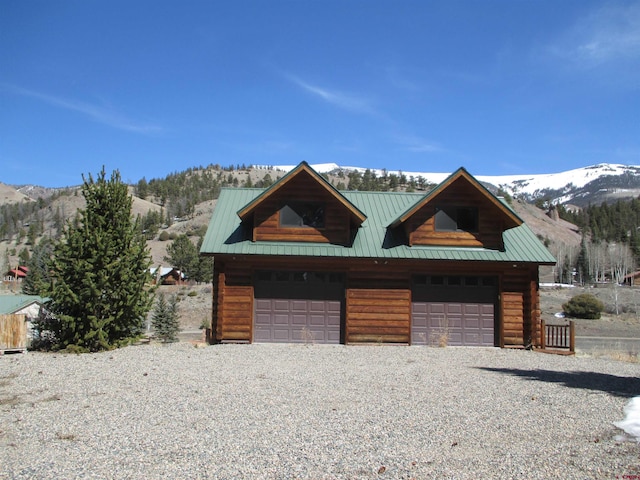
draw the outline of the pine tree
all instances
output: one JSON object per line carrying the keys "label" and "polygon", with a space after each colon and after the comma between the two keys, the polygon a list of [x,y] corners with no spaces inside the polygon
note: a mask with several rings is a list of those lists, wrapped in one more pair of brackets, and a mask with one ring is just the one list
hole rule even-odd
{"label": "pine tree", "polygon": [[156,336],[163,342],[173,342],[177,341],[177,334],[180,328],[178,316],[178,310],[177,299],[175,295],[170,297],[169,302],[165,299],[164,294],[160,294],[153,311],[151,323]]}
{"label": "pine tree", "polygon": [[[198,260],[197,267],[197,271],[194,275],[193,279],[198,282],[208,283],[212,281],[213,273],[213,257],[203,255],[199,255]],[[197,247],[197,251],[200,252],[203,242],[204,238],[200,237]]]}
{"label": "pine tree", "polygon": [[178,269],[189,278],[192,278],[198,269],[199,253],[197,248],[186,234],[180,234],[167,249],[167,256],[164,257],[165,261],[170,262],[172,266]]}
{"label": "pine tree", "polygon": [[576,263],[576,268],[579,278],[579,282],[584,285],[586,283],[590,280],[589,275],[589,267],[587,250],[586,243],[584,235],[581,242],[580,249]]}
{"label": "pine tree", "polygon": [[46,296],[51,288],[51,273],[50,271],[52,258],[53,245],[49,239],[43,238],[34,248],[30,259],[26,265],[29,269],[27,275],[22,283],[22,290],[24,294]]}
{"label": "pine tree", "polygon": [[76,349],[94,351],[112,348],[140,335],[143,329],[144,320],[152,304],[152,293],[146,287],[151,259],[137,219],[133,222],[131,215],[132,199],[118,171],[113,172],[109,181],[103,168],[95,181],[90,174],[87,180],[83,175],[82,193],[86,201],[86,209],[80,210],[75,219],[67,224],[63,237],[55,244],[52,271],[54,282],[50,296],[52,300],[52,309],[60,321],[58,331],[54,332],[60,349],[72,346]]}

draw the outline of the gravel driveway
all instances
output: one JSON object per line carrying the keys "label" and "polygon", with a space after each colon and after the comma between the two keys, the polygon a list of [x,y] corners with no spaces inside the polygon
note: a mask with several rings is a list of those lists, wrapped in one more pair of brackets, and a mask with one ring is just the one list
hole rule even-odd
{"label": "gravel driveway", "polygon": [[32,353],[0,356],[0,478],[120,478],[143,479],[223,478],[311,478],[315,479],[396,478],[526,478],[640,478],[640,443],[615,439],[621,432],[611,424],[623,418],[623,408],[629,397],[640,394],[640,366],[599,359],[555,356],[524,351],[477,348],[445,348],[374,346],[221,345],[197,348],[187,343],[168,345],[142,345],[104,353],[79,355]]}

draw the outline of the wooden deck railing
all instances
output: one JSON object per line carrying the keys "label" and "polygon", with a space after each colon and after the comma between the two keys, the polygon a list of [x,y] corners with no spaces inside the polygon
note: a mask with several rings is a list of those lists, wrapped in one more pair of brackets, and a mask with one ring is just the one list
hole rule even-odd
{"label": "wooden deck railing", "polygon": [[554,349],[567,350],[572,353],[575,353],[575,325],[573,321],[563,325],[547,325],[543,319],[541,322],[541,350]]}

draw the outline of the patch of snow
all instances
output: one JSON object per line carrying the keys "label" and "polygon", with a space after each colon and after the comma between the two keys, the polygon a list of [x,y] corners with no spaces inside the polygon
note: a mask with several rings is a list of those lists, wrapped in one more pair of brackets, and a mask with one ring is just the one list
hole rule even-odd
{"label": "patch of snow", "polygon": [[[628,436],[633,437],[640,443],[640,396],[632,398],[627,404],[624,409],[625,419],[617,422],[613,422],[615,426],[623,430]],[[619,439],[624,439],[624,435],[616,438]]]}
{"label": "patch of snow", "polygon": [[[635,174],[640,173],[640,166],[616,164],[600,164],[556,173],[546,174],[518,175],[482,175],[470,172],[479,181],[491,184],[503,189],[512,194],[525,194],[534,195],[542,191],[551,189],[558,190],[569,188],[574,189],[582,188],[590,182],[604,175],[621,175],[628,171]],[[381,169],[369,169],[361,167],[340,166],[334,163],[311,164],[313,169],[320,173],[326,173],[339,169],[364,173],[367,169],[378,176],[384,175],[385,171]],[[398,175],[403,174],[407,177],[422,178],[431,183],[439,184],[453,172],[440,173],[432,172],[416,172],[387,170],[386,173]],[[296,165],[279,165],[272,168],[287,171],[292,170]],[[568,200],[572,195],[567,195]]]}
{"label": "patch of snow", "polygon": [[[321,164],[314,164],[310,165],[316,172],[321,173],[327,173],[337,169],[356,169],[349,167],[341,167],[334,163],[323,163]],[[270,167],[263,165],[253,165],[254,169],[255,168],[263,169],[272,168],[276,170],[282,170],[286,172],[294,169],[298,165],[278,165]],[[362,169],[363,171],[366,169]]]}
{"label": "patch of snow", "polygon": [[571,284],[558,283],[550,282],[541,282],[540,285],[542,287],[563,288],[575,288],[575,286]]}

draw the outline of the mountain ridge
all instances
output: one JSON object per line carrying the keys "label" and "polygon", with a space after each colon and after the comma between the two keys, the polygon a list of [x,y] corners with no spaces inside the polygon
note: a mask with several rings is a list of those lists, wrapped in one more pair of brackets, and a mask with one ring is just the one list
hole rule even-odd
{"label": "mountain ridge", "polygon": [[[485,175],[469,172],[482,183],[488,185],[495,191],[500,191],[528,202],[534,202],[542,198],[550,204],[571,204],[579,207],[613,201],[623,198],[632,198],[640,196],[640,165],[629,165],[610,163],[602,163],[554,173],[534,174]],[[420,178],[431,184],[438,184],[445,180],[452,172],[429,172],[377,169],[339,165],[335,163],[310,164],[319,173],[335,175],[352,171],[362,173],[369,171],[378,176],[391,175]],[[17,186],[0,182],[0,203],[17,202],[29,198],[35,200],[39,197],[67,189],[78,189],[77,185],[65,187],[50,188],[27,184]],[[255,170],[259,177],[261,171],[270,172],[277,171],[288,172],[296,165],[279,165],[273,166],[253,165],[237,171]],[[205,171],[208,167],[199,167]]]}
{"label": "mountain ridge", "polygon": [[[69,221],[84,204],[79,186],[74,186],[49,189],[32,185],[21,185],[19,189],[0,183],[0,206],[10,204],[14,206],[5,210],[5,220],[12,222],[13,229],[3,235],[0,227],[0,263],[18,265],[18,256],[22,251],[31,249],[40,236],[56,237],[65,221]],[[133,197],[133,213],[146,217],[153,211],[159,215],[158,231],[147,237],[154,265],[163,265],[169,243],[160,236],[172,238],[180,234],[197,235],[207,226],[216,203],[216,198],[195,202],[189,214],[174,216],[169,210],[171,204],[164,203],[161,197],[149,193],[146,200],[137,196],[140,185],[130,185],[129,190]],[[549,247],[553,254],[557,253],[556,244],[577,248],[581,240],[581,234],[576,226],[551,215],[525,199],[524,194],[518,193],[511,204],[516,212]],[[208,182],[225,180],[227,185],[246,186],[250,184],[257,186],[269,176],[272,182],[286,174],[288,166],[227,169],[211,165],[173,174],[178,177],[195,175],[200,178],[209,178]],[[503,187],[506,181],[519,182],[520,192],[525,191],[538,176],[522,175],[516,178],[504,176],[483,176],[475,177],[486,185],[492,185],[491,190],[498,193],[500,188],[507,192]],[[349,167],[342,167],[335,164],[313,165],[320,173],[327,174],[334,185],[350,182]],[[622,171],[628,171],[627,167],[602,166],[598,169],[592,169],[581,175],[589,180],[587,184],[602,178],[601,174]],[[450,173],[429,174],[421,173],[430,185],[417,187],[427,189],[445,179]],[[574,181],[580,176],[574,172],[557,179],[556,185],[547,180],[548,185],[556,186],[571,177]],[[29,242],[30,230],[39,227],[33,239]],[[399,190],[409,188],[408,183],[395,187]],[[351,167],[363,173],[368,169]],[[373,170],[382,177],[386,172]],[[413,176],[413,172],[401,172],[407,176]],[[194,192],[180,190],[183,195]],[[629,174],[634,181],[635,171]],[[386,176],[395,173],[387,171]],[[185,200],[180,196],[177,201]],[[40,200],[48,197],[46,202]]]}
{"label": "mountain ridge", "polygon": [[[608,163],[601,163],[556,173],[542,174],[494,175],[479,175],[469,172],[480,182],[491,185],[511,195],[529,202],[544,198],[553,204],[571,204],[582,207],[586,206],[590,203],[640,196],[640,166]],[[439,184],[452,173],[416,172],[343,166],[333,163],[311,164],[312,168],[321,173],[334,174],[340,171],[357,171],[361,173],[369,170],[378,176],[396,174],[408,177],[423,178],[430,183]],[[296,166],[281,165],[270,167],[288,172]],[[266,168],[260,166],[254,168]]]}

